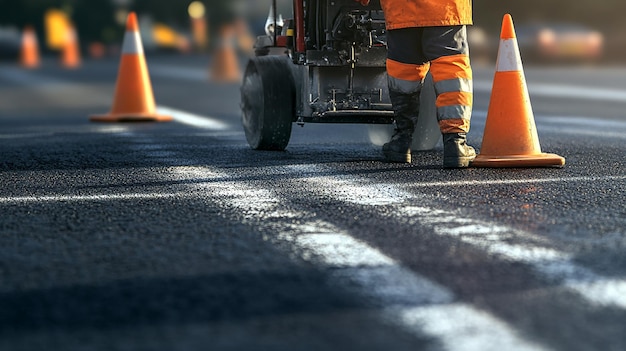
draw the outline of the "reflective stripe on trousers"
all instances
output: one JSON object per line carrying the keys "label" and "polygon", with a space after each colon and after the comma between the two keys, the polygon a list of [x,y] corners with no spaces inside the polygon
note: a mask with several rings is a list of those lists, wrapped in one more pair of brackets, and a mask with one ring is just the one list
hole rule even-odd
{"label": "reflective stripe on trousers", "polygon": [[435,85],[437,114],[440,128],[442,133],[456,133],[469,131],[473,102],[473,92],[472,73],[469,57],[469,51],[465,26],[454,26],[450,27],[438,27],[408,28],[388,31],[388,48],[387,71],[389,79],[389,90],[404,94],[420,93],[426,75],[430,70]]}

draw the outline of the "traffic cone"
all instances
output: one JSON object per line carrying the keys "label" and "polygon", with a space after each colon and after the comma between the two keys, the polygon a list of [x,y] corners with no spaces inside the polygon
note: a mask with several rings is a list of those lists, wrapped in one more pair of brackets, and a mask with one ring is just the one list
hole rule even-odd
{"label": "traffic cone", "polygon": [[246,54],[250,56],[254,56],[254,47],[255,39],[252,34],[248,26],[248,25],[244,19],[238,18],[234,24],[234,28],[236,35],[236,41],[238,45],[238,49]]}
{"label": "traffic cone", "polygon": [[24,30],[22,37],[22,44],[20,56],[20,63],[23,67],[28,68],[37,68],[40,64],[40,59],[38,43],[35,31],[33,27],[27,26]]}
{"label": "traffic cone", "polygon": [[480,153],[471,164],[475,167],[533,167],[562,166],[566,163],[564,158],[555,154],[542,153],[538,137],[516,37],[511,16],[507,13],[503,20],[499,50],[491,96]]}
{"label": "traffic cone", "polygon": [[231,25],[225,25],[220,28],[218,46],[213,56],[213,60],[211,68],[211,79],[217,82],[228,83],[239,82],[241,78],[235,46],[236,38],[236,29]]}
{"label": "traffic cone", "polygon": [[139,31],[136,14],[132,12],[128,15],[126,32],[123,43],[122,54],[112,109],[110,114],[89,116],[91,121],[102,122],[137,122],[150,121],[163,122],[173,120],[171,116],[157,114],[154,97]]}
{"label": "traffic cone", "polygon": [[63,44],[61,56],[61,65],[68,69],[73,69],[78,68],[81,64],[81,60],[80,49],[79,45],[76,31],[74,27],[70,26],[67,30],[65,39]]}

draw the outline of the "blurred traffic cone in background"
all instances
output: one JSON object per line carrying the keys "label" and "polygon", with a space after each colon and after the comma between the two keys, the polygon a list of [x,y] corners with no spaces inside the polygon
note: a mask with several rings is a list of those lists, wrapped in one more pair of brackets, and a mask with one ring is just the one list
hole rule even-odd
{"label": "blurred traffic cone in background", "polygon": [[234,25],[235,29],[237,42],[239,50],[246,54],[250,56],[254,55],[254,49],[255,39],[253,36],[247,23],[244,19],[238,18]]}
{"label": "blurred traffic cone in background", "polygon": [[539,141],[523,69],[516,36],[511,16],[507,14],[503,20],[499,50],[487,119],[480,153],[471,164],[475,167],[527,167],[562,166],[566,163],[564,158],[555,154],[542,153]]}
{"label": "blurred traffic cone in background", "polygon": [[38,43],[37,37],[34,28],[28,25],[24,30],[22,37],[22,44],[20,56],[20,63],[23,67],[30,68],[37,68],[40,64],[40,59]]}
{"label": "blurred traffic cone in background", "polygon": [[81,64],[81,58],[80,49],[77,36],[76,30],[73,26],[69,26],[66,33],[66,37],[64,41],[61,53],[61,63],[63,67],[70,69],[78,68]]}
{"label": "blurred traffic cone in background", "polygon": [[157,114],[155,102],[138,26],[136,14],[132,12],[128,15],[126,31],[123,43],[122,54],[112,109],[109,114],[91,116],[89,120],[99,122],[131,122],[154,121],[171,121],[172,117]]}
{"label": "blurred traffic cone in background", "polygon": [[219,38],[217,44],[217,49],[214,51],[210,77],[213,81],[227,83],[240,82],[241,77],[238,60],[235,47],[237,31],[233,25],[223,25],[219,32]]}

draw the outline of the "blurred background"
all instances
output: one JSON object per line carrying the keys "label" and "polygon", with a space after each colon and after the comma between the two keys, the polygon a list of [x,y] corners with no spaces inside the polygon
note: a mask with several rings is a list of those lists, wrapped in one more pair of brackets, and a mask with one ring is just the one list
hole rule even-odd
{"label": "blurred background", "polygon": [[[22,30],[30,25],[35,29],[43,54],[58,50],[60,39],[55,38],[54,28],[70,25],[75,28],[82,52],[93,57],[108,55],[117,55],[123,34],[127,11],[136,11],[140,18],[145,50],[182,52],[207,51],[215,44],[219,28],[225,23],[239,22],[250,38],[243,36],[244,46],[250,44],[250,39],[263,33],[271,0],[33,0],[0,0],[0,59],[13,61],[18,54]],[[574,1],[558,0],[546,1],[534,0],[520,1],[483,0],[474,2],[475,25],[471,30],[470,36],[474,56],[479,60],[489,61],[495,57],[501,18],[504,13],[511,13],[516,23],[519,41],[525,61],[552,62],[577,62],[592,63],[603,62],[620,63],[626,61],[626,22],[622,20],[626,5],[622,0],[582,0]],[[291,16],[291,0],[278,0],[278,11],[286,18]]]}
{"label": "blurred background", "polygon": [[[14,60],[19,54],[22,31],[26,28],[34,28],[43,54],[60,50],[66,28],[71,27],[75,29],[80,45],[81,51],[92,56],[117,55],[122,41],[128,11],[138,12],[144,48],[148,51],[178,52],[205,51],[215,44],[221,27],[225,24],[239,23],[243,32],[249,36],[245,44],[251,45],[250,38],[263,33],[271,1],[247,0],[107,0],[0,0],[0,60]],[[279,8],[291,12],[291,0],[278,0]]]}

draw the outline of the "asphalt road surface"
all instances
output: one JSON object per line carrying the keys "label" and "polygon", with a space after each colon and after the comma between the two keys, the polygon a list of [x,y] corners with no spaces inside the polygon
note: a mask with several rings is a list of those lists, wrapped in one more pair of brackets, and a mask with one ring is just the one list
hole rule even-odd
{"label": "asphalt road surface", "polygon": [[[174,123],[100,124],[89,122],[88,115],[107,112],[111,105],[119,60],[86,61],[78,70],[65,70],[48,60],[39,70],[27,71],[10,64],[0,65],[0,350],[561,350],[626,350],[626,167],[624,143],[626,136],[626,69],[611,67],[525,67],[542,149],[566,157],[564,168],[443,170],[441,146],[415,154],[412,165],[382,163],[379,146],[371,144],[367,125],[296,125],[286,152],[260,152],[249,149],[240,122],[238,85],[210,82],[206,57],[147,57],[156,99],[161,112],[173,114]],[[480,148],[494,67],[475,67],[476,103],[469,143]]]}

